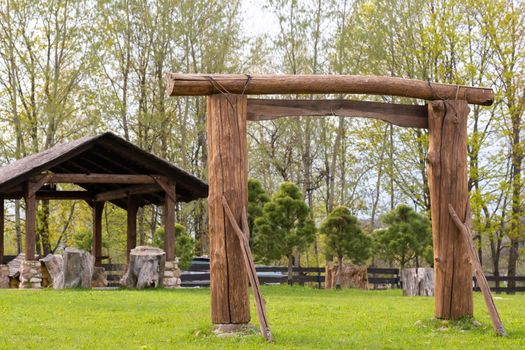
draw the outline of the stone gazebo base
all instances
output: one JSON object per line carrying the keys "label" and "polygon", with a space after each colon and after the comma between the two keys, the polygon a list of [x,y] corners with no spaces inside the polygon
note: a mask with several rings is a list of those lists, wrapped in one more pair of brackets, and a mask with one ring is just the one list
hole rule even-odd
{"label": "stone gazebo base", "polygon": [[165,266],[163,280],[163,284],[164,288],[179,288],[181,284],[180,274],[180,270],[178,267],[177,261],[166,261]]}

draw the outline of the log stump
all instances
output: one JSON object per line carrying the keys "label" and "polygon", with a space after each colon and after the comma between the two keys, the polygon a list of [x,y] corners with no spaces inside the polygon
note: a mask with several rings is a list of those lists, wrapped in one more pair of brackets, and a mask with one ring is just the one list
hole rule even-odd
{"label": "log stump", "polygon": [[64,288],[64,260],[62,256],[58,255],[48,254],[47,256],[39,260],[41,264],[43,279],[42,287],[51,287],[55,289],[60,289]]}
{"label": "log stump", "polygon": [[105,269],[102,267],[97,267],[97,265],[94,269],[92,280],[92,287],[95,288],[102,288],[107,287],[108,283],[106,276]]}
{"label": "log stump", "polygon": [[434,272],[433,268],[409,268],[401,270],[401,280],[403,288],[403,296],[434,296]]}
{"label": "log stump", "polygon": [[131,250],[129,257],[129,263],[126,272],[120,282],[123,287],[130,288],[136,288],[140,289],[147,288],[157,288],[163,286],[163,281],[165,265],[165,252],[160,248],[145,246],[140,246]]}
{"label": "log stump", "polygon": [[64,288],[86,288],[90,290],[94,266],[94,257],[89,253],[85,251],[73,248],[66,248],[64,255]]}

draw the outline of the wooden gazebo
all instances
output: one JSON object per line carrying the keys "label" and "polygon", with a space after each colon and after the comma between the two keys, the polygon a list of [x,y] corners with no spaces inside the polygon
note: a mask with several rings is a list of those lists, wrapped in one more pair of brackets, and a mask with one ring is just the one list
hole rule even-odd
{"label": "wooden gazebo", "polygon": [[[85,200],[93,209],[93,253],[97,267],[101,264],[102,252],[102,214],[105,203],[110,202],[127,211],[127,256],[136,245],[136,220],[138,208],[147,204],[164,205],[165,243],[166,261],[174,260],[174,243],[175,205],[177,201],[186,202],[207,196],[208,188],[206,183],[169,162],[154,155],[111,133],[106,133],[93,137],[87,137],[57,145],[47,150],[16,161],[0,169],[0,262],[4,258],[4,199],[25,199],[26,207],[26,216],[25,227],[26,231],[25,254],[26,260],[35,260],[36,215],[38,200]],[[65,184],[75,184],[84,190],[60,190],[48,184]]]}

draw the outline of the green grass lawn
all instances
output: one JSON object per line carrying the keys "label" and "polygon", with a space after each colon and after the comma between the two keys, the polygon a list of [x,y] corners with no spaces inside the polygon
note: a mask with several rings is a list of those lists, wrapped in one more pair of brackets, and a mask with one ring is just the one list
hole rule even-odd
{"label": "green grass lawn", "polygon": [[[183,289],[179,290],[109,291],[0,290],[0,349],[247,349],[271,348],[276,349],[404,349],[432,348],[441,349],[525,349],[525,295],[497,296],[496,302],[509,335],[506,339],[494,336],[480,293],[475,294],[475,317],[482,325],[474,325],[470,322],[449,323],[433,320],[433,299],[428,297],[402,297],[400,291],[318,290],[305,287],[272,286],[263,288],[270,324],[276,341],[267,345],[260,336],[254,335],[239,337],[219,338],[211,333],[209,290]],[[252,306],[252,320],[256,319]]]}

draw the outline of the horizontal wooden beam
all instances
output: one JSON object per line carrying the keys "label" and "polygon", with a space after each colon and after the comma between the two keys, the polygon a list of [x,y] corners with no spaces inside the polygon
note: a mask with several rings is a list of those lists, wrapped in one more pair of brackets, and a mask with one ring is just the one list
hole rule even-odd
{"label": "horizontal wooden beam", "polygon": [[162,191],[162,189],[159,185],[155,184],[151,184],[147,185],[140,185],[127,187],[109,191],[100,193],[95,196],[95,202],[111,201],[128,197],[132,195],[145,194],[155,192]]}
{"label": "horizontal wooden beam", "polygon": [[105,184],[152,184],[156,183],[153,175],[144,175],[122,174],[48,174],[35,177],[35,181],[39,181],[45,177],[45,183],[60,183]]}
{"label": "horizontal wooden beam", "polygon": [[356,94],[387,95],[432,100],[462,99],[472,104],[491,105],[494,100],[494,91],[490,88],[484,88],[434,83],[428,81],[378,76],[340,75],[253,75],[231,74],[177,74],[171,73],[166,76],[166,93],[171,96],[201,96],[221,93],[254,95],[281,94]]}
{"label": "horizontal wooden beam", "polygon": [[[93,194],[87,191],[55,191],[44,190],[36,192],[36,199],[39,200],[91,200],[95,197]],[[20,199],[24,196],[23,192],[14,192],[12,193],[6,194],[4,198],[12,200]]]}
{"label": "horizontal wooden beam", "polygon": [[247,118],[252,121],[270,120],[283,117],[312,116],[330,116],[359,117],[376,119],[385,121],[398,126],[420,128],[428,128],[427,106],[384,103],[363,101],[341,100],[292,100],[270,99],[248,99]]}

